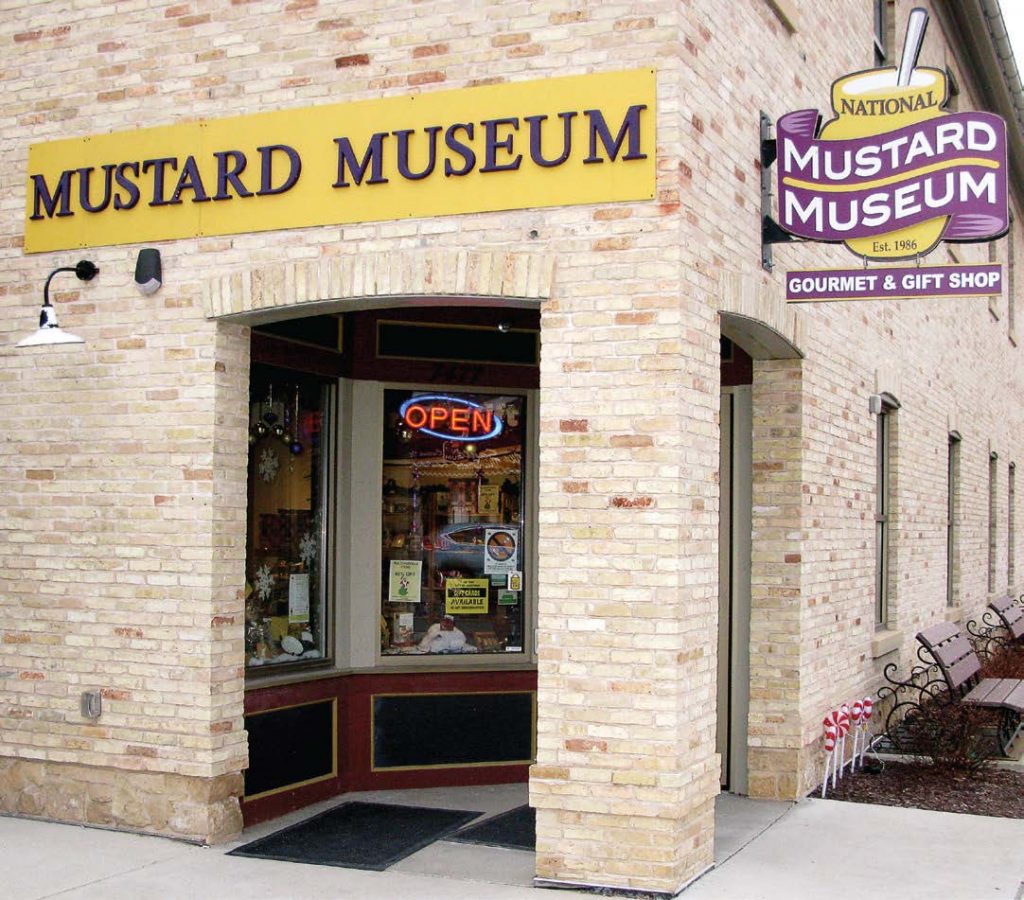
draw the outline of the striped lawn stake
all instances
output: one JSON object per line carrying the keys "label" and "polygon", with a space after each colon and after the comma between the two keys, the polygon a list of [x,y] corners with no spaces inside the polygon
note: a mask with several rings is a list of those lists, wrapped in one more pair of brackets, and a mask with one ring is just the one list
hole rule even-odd
{"label": "striped lawn stake", "polygon": [[851,720],[853,732],[853,744],[851,760],[851,772],[856,770],[858,759],[858,749],[859,739],[862,731],[863,723],[862,715],[863,711],[863,702],[857,699],[852,705],[851,710]]}
{"label": "striped lawn stake", "polygon": [[839,740],[839,776],[841,779],[846,764],[845,747],[846,737],[850,730],[850,708],[848,704],[844,702],[840,707]]}
{"label": "striped lawn stake", "polygon": [[826,754],[824,773],[822,784],[822,798],[825,798],[829,778],[830,766],[834,758],[834,753],[836,746],[838,730],[835,720],[836,714],[831,712],[823,721],[824,729],[824,747]]}
{"label": "striped lawn stake", "polygon": [[863,700],[862,706],[863,710],[862,716],[863,726],[865,732],[861,748],[861,764],[863,767],[864,756],[871,743],[871,739],[869,721],[871,719],[873,710],[873,703],[872,698],[868,697]]}
{"label": "striped lawn stake", "polygon": [[834,791],[839,780],[840,759],[842,759],[844,738],[850,729],[850,717],[848,717],[841,707],[838,712],[834,710],[831,714],[831,719],[836,726],[836,734],[840,740],[840,744],[836,750],[836,758],[833,763],[833,789]]}

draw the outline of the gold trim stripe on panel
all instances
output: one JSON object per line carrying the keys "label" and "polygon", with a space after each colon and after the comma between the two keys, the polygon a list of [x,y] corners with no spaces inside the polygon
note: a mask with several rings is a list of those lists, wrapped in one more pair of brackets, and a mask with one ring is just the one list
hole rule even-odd
{"label": "gold trim stripe on panel", "polygon": [[332,767],[329,773],[298,782],[291,783],[256,794],[243,796],[242,802],[248,802],[253,801],[324,781],[337,777],[338,773],[338,698],[332,697],[296,703],[250,713],[246,718],[250,718],[268,713],[318,704],[329,703],[331,707],[331,735],[332,747],[331,751]]}

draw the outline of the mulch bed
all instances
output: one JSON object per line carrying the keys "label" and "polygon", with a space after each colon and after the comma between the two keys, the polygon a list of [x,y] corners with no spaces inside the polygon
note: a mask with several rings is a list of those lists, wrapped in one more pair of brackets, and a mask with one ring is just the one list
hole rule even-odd
{"label": "mulch bed", "polygon": [[[880,759],[877,763],[869,757],[867,762],[873,771],[867,769],[845,774],[834,790],[830,787],[826,797],[836,800],[1009,818],[1024,818],[1024,772],[991,765],[974,772],[933,765],[928,762],[902,762]],[[980,676],[998,678],[1024,678],[1024,648],[1019,643],[1015,646],[998,652],[985,662]],[[820,785],[811,796],[820,798]]]}
{"label": "mulch bed", "polygon": [[[973,773],[936,768],[926,763],[884,761],[884,768],[876,774],[859,770],[855,773],[847,773],[834,790],[828,789],[827,798],[844,801],[917,808],[949,812],[1012,818],[1024,818],[1024,773],[996,767]],[[820,788],[810,796],[820,797]]]}

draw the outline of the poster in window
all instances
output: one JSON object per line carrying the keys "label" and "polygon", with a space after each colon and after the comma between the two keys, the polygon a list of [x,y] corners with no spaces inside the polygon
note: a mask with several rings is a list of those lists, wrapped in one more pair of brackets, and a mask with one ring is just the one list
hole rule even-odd
{"label": "poster in window", "polygon": [[489,578],[448,578],[445,583],[445,611],[446,615],[487,614],[490,589]]}
{"label": "poster in window", "polygon": [[482,515],[493,516],[497,516],[499,512],[500,485],[488,485],[484,484],[479,486],[478,491],[478,513]]}
{"label": "poster in window", "polygon": [[513,529],[496,527],[486,529],[484,543],[484,570],[486,574],[502,574],[517,570],[518,566],[518,531]]}
{"label": "poster in window", "polygon": [[390,560],[389,591],[388,598],[390,602],[419,603],[421,599],[421,582],[422,560]]}
{"label": "poster in window", "polygon": [[304,624],[309,622],[310,616],[310,574],[294,574],[289,576],[288,585],[288,619],[290,623]]}

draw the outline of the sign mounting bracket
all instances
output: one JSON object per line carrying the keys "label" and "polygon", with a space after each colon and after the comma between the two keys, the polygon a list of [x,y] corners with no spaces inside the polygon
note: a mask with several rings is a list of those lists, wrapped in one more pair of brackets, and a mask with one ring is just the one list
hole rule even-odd
{"label": "sign mounting bracket", "polygon": [[772,120],[765,112],[760,111],[760,203],[761,225],[761,266],[767,271],[771,272],[773,268],[773,245],[779,243],[788,243],[794,240],[792,236],[783,230],[771,216],[772,182],[771,168],[777,158],[777,144],[775,138],[771,137]]}

